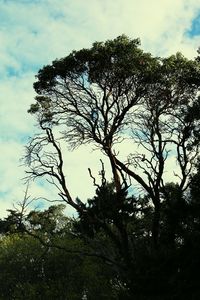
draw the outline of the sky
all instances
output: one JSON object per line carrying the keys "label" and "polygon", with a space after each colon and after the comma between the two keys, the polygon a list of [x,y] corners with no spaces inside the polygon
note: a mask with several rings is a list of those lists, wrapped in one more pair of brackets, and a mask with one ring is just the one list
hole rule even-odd
{"label": "sky", "polygon": [[[140,38],[143,49],[159,56],[167,56],[180,51],[188,58],[194,58],[197,54],[197,50],[200,45],[200,0],[86,0],[0,0],[0,217],[6,216],[6,210],[11,208],[23,199],[26,188],[24,184],[25,168],[22,164],[21,159],[24,154],[24,148],[29,139],[37,130],[35,119],[27,111],[34,98],[33,82],[39,69],[56,59],[66,56],[73,50],[90,47],[94,41],[103,41],[114,38],[122,34],[126,34],[131,38]],[[92,169],[96,176],[101,166],[99,161],[100,153],[89,148],[83,147],[71,153],[65,149],[67,181],[73,197],[77,196],[84,200],[94,195],[94,188],[88,174],[88,166]],[[28,194],[33,198],[44,197],[57,200],[56,192],[44,181],[30,183]],[[35,201],[35,207],[42,206],[41,202]]]}

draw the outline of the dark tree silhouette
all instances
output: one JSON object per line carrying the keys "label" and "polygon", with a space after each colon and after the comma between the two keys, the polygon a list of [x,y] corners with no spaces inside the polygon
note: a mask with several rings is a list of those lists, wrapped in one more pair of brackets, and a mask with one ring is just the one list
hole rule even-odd
{"label": "dark tree silhouette", "polygon": [[[58,188],[60,197],[65,203],[72,206],[78,213],[80,220],[79,228],[87,229],[90,237],[94,239],[101,231],[110,239],[117,250],[112,259],[120,263],[121,270],[126,274],[123,278],[132,290],[138,291],[133,278],[139,272],[135,266],[136,257],[150,257],[147,253],[143,256],[138,253],[150,247],[149,254],[162,252],[155,260],[153,264],[160,263],[165,255],[161,250],[164,244],[164,240],[170,240],[171,249],[178,246],[183,240],[182,234],[184,230],[183,221],[188,210],[186,197],[190,190],[191,176],[195,170],[198,156],[199,144],[199,115],[200,109],[198,96],[200,81],[199,59],[189,60],[179,53],[166,58],[155,57],[139,49],[139,40],[132,40],[123,35],[113,40],[109,40],[104,43],[95,42],[91,48],[73,52],[65,58],[53,61],[51,65],[45,66],[38,73],[34,88],[38,95],[35,99],[36,103],[31,105],[29,112],[35,115],[39,126],[41,130],[41,134],[34,136],[27,148],[26,161],[29,167],[28,178],[45,177]],[[64,162],[61,141],[65,141],[72,149],[84,144],[95,144],[108,158],[111,166],[113,178],[112,189],[105,177],[105,172],[103,163],[101,173],[102,183],[99,187],[89,168],[89,174],[97,188],[97,195],[86,204],[79,199],[73,199],[70,192],[70,188],[67,183],[63,166]],[[116,150],[118,143],[126,143],[126,138],[132,138],[133,146],[128,156],[121,160]],[[173,171],[177,182],[169,185],[165,179],[165,172],[169,170],[172,156],[176,159],[177,168]],[[139,198],[131,195],[129,179],[134,184],[139,185],[143,192]],[[141,244],[147,243],[151,246],[141,249],[136,245],[141,239]],[[151,269],[152,276],[164,270]],[[195,193],[193,188],[190,193]],[[137,229],[136,235],[133,228]],[[163,285],[165,279],[163,275]]]}

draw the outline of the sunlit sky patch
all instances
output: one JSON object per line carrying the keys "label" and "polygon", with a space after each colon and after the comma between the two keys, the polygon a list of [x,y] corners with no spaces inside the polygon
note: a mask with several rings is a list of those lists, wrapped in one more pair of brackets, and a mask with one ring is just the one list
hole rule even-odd
{"label": "sunlit sky patch", "polygon": [[[29,115],[27,111],[35,96],[32,86],[38,70],[55,59],[63,57],[70,53],[73,49],[80,49],[84,47],[90,47],[93,42],[114,38],[124,33],[132,38],[140,37],[143,49],[151,52],[155,55],[164,56],[180,51],[188,57],[192,58],[196,55],[196,51],[200,45],[200,0],[140,0],[90,0],[86,1],[78,0],[74,1],[68,0],[0,0],[0,154],[0,217],[6,214],[6,209],[11,208],[13,202],[23,199],[25,188],[21,180],[24,176],[24,168],[20,166],[20,160],[24,152],[24,146],[32,134],[37,131],[33,117]],[[98,174],[100,166],[99,160],[100,154],[90,148],[82,148],[72,153],[65,149],[67,181],[73,197],[77,196],[83,200],[94,195],[94,189],[87,170],[89,166],[93,171],[94,175]],[[57,198],[57,194],[46,184],[34,183],[30,186],[29,193],[32,197],[43,197]]]}

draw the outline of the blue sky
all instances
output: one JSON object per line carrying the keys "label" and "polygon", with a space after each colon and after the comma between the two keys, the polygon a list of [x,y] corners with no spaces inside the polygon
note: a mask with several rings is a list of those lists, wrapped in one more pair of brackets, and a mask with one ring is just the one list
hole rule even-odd
{"label": "blue sky", "polygon": [[[0,216],[5,215],[6,209],[11,207],[13,202],[19,201],[23,198],[25,187],[21,179],[24,175],[24,167],[20,167],[20,159],[23,154],[25,144],[30,136],[37,130],[33,119],[27,112],[30,105],[34,100],[34,92],[32,86],[38,69],[55,59],[68,55],[72,50],[90,46],[95,41],[103,41],[117,36],[124,33],[133,38],[140,38],[144,49],[156,55],[166,56],[180,51],[188,57],[196,57],[196,51],[200,44],[200,0],[139,0],[90,0],[86,1],[78,0],[31,0],[0,0],[0,130]],[[67,179],[74,197],[86,198],[92,196],[94,189],[86,170],[90,166],[98,174],[100,154],[93,152],[87,148],[82,148],[73,153],[66,151],[67,165],[70,175]],[[44,184],[32,183],[29,192],[32,197],[56,197],[56,193]],[[75,182],[79,184],[77,189]]]}
{"label": "blue sky", "polygon": [[190,27],[187,31],[187,35],[192,38],[196,36],[198,36],[196,37],[200,36],[200,12],[198,12],[196,17],[193,19]]}

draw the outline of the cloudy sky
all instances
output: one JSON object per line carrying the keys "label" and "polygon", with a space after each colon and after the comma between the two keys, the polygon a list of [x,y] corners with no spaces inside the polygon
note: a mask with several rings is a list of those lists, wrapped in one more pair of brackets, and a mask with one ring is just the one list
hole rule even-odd
{"label": "cloudy sky", "polygon": [[[34,100],[34,92],[32,86],[35,79],[34,77],[39,69],[53,60],[68,55],[71,50],[90,46],[95,41],[104,41],[120,35],[124,33],[132,38],[141,38],[142,48],[153,53],[154,55],[165,56],[181,51],[186,56],[192,58],[196,56],[196,51],[200,44],[200,0],[86,0],[0,0],[0,155],[0,217],[6,215],[6,209],[11,208],[13,202],[19,201],[23,198],[25,187],[22,180],[24,176],[24,167],[20,167],[20,159],[23,155],[25,145],[30,137],[36,130],[34,119],[26,111]],[[84,198],[92,195],[94,190],[86,168],[92,167],[97,174],[99,166],[99,154],[84,148],[72,153],[66,153],[68,181],[73,196]],[[56,193],[49,188],[46,183],[33,183],[28,190],[32,198],[42,196],[55,198]]]}

